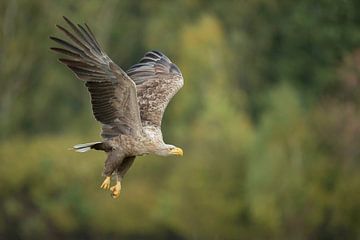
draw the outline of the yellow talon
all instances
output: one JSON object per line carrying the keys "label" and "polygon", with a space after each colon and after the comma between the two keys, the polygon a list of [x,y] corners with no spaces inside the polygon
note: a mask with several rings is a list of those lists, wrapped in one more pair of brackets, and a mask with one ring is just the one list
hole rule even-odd
{"label": "yellow talon", "polygon": [[105,189],[109,189],[110,187],[110,182],[111,180],[109,176],[107,176],[101,185],[101,188]]}
{"label": "yellow talon", "polygon": [[119,198],[121,189],[121,185],[120,181],[117,181],[116,185],[111,187],[110,190],[112,193],[111,195],[114,199]]}

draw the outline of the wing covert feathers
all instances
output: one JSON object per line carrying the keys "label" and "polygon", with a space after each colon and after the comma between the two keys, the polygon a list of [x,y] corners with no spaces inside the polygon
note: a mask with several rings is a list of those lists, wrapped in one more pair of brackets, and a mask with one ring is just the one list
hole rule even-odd
{"label": "wing covert feathers", "polygon": [[141,58],[139,62],[131,67],[127,72],[127,73],[136,84],[138,100],[139,103],[141,120],[143,125],[152,125],[160,128],[163,115],[168,103],[183,85],[184,81],[181,73],[178,67],[170,61],[170,59],[162,53],[158,51],[150,51],[145,54],[143,58]]}

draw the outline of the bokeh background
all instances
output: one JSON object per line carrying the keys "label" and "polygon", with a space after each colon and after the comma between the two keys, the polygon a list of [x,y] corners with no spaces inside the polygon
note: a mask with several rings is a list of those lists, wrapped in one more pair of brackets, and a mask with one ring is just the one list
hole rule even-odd
{"label": "bokeh background", "polygon": [[[360,239],[360,17],[358,0],[320,1],[305,0],[293,1],[279,0],[223,1],[212,0],[138,1],[124,0],[90,1],[4,0],[0,4],[0,239],[276,239]],[[181,68],[185,81],[184,87],[170,104],[164,117],[163,128],[165,141],[184,148],[185,154],[182,158],[139,157],[124,180],[121,199],[113,200],[108,192],[99,189],[105,153],[93,151],[81,154],[66,150],[74,144],[99,140],[100,125],[93,118],[86,88],[63,66],[56,61],[57,56],[50,51],[49,35],[64,36],[55,29],[55,24],[65,25],[62,14],[79,23],[87,22],[110,57],[125,70],[138,61],[147,50],[156,49],[165,53]]]}

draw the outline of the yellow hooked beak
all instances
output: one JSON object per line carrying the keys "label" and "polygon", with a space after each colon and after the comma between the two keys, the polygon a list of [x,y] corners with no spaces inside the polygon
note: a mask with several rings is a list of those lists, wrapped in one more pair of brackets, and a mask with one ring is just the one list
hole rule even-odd
{"label": "yellow hooked beak", "polygon": [[177,148],[177,147],[173,149],[169,152],[173,155],[179,156],[183,156],[183,150],[181,148]]}

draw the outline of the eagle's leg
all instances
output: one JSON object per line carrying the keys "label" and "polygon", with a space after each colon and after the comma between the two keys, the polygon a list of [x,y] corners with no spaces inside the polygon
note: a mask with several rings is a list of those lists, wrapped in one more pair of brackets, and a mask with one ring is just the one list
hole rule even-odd
{"label": "eagle's leg", "polygon": [[111,177],[110,176],[106,176],[106,177],[102,184],[101,183],[101,188],[105,189],[109,189],[110,187]]}
{"label": "eagle's leg", "polygon": [[118,198],[120,196],[121,186],[121,182],[119,177],[117,175],[116,178],[116,184],[110,188],[111,193],[112,191],[111,196],[114,198]]}
{"label": "eagle's leg", "polygon": [[111,193],[112,192],[111,196],[114,198],[119,198],[121,189],[121,181],[126,173],[129,169],[133,163],[135,159],[135,156],[130,156],[132,157],[126,157],[121,164],[116,170],[116,184],[110,188]]}
{"label": "eagle's leg", "polygon": [[112,175],[115,171],[117,167],[117,166],[121,164],[123,159],[123,155],[119,152],[115,151],[110,151],[112,152],[108,152],[108,156],[105,162],[103,173],[104,176],[106,177],[100,187],[107,190],[108,189],[110,189],[111,177]]}

